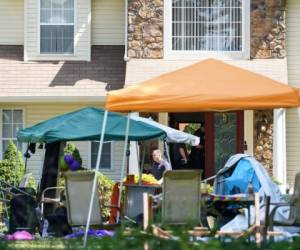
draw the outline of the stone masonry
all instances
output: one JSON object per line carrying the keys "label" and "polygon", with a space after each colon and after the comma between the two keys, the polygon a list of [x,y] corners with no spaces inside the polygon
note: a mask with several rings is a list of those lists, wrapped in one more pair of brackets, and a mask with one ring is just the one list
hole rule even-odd
{"label": "stone masonry", "polygon": [[[128,56],[131,58],[147,58],[156,59],[163,58],[163,0],[128,0]],[[285,7],[284,0],[251,0],[251,58],[256,59],[279,58],[283,58],[286,56],[285,45],[286,25],[285,27]]]}
{"label": "stone masonry", "polygon": [[155,59],[163,57],[163,0],[129,0],[128,3],[128,56],[131,58],[155,58]]}
{"label": "stone masonry", "polygon": [[286,28],[285,19],[285,5],[284,0],[251,0],[251,58],[259,59],[278,58],[283,58],[286,56],[285,45]]}
{"label": "stone masonry", "polygon": [[273,156],[273,111],[271,110],[260,110],[254,112],[254,156],[257,160],[263,164],[270,174],[272,174],[273,164],[273,160],[272,162]]}

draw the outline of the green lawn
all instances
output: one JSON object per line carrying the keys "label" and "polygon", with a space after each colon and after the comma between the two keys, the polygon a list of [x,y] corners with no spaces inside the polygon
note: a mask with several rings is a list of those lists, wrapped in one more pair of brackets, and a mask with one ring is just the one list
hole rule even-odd
{"label": "green lawn", "polygon": [[[173,250],[181,249],[186,250],[192,250],[196,249],[203,250],[253,250],[259,248],[254,244],[250,244],[245,241],[234,241],[225,243],[225,240],[222,241],[218,240],[213,240],[208,243],[192,243],[188,241],[187,237],[183,235],[177,240],[164,240],[148,235],[138,233],[130,236],[118,235],[112,238],[104,238],[100,239],[90,238],[88,244],[88,249],[120,250],[133,249],[144,249],[145,244],[147,244],[149,250],[156,250],[160,249]],[[25,250],[34,249],[75,249],[82,249],[82,239],[76,239],[68,240],[62,239],[49,239],[45,240],[9,242],[4,240],[0,241],[0,249],[14,249],[18,250],[27,249]],[[300,239],[294,239],[294,242],[280,242],[276,243],[268,242],[258,249],[279,250],[300,250]]]}

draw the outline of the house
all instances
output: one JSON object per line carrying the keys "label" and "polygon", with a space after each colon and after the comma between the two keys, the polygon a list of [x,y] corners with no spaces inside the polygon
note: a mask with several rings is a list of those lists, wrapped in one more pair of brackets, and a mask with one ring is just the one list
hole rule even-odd
{"label": "house", "polygon": [[[46,0],[0,0],[0,79],[1,141],[0,151],[4,149],[8,139],[15,139],[15,129],[33,124],[50,117],[85,106],[104,106],[106,91],[131,85],[191,64],[209,57],[213,57],[282,82],[288,84],[288,70],[286,54],[286,20],[285,1],[280,0]],[[206,152],[207,173],[212,174],[222,165],[225,158],[232,153],[245,151],[256,156],[281,183],[286,184],[290,171],[289,159],[287,166],[286,133],[290,127],[286,123],[286,111],[281,109],[273,111],[247,111],[243,112],[182,114],[175,113],[158,115],[160,122],[172,125],[189,122],[203,122],[211,130],[206,132],[206,143],[212,145],[210,151]],[[122,143],[113,142],[104,150],[110,159],[108,169],[101,169],[116,180],[120,163]],[[86,165],[90,166],[95,156],[96,142],[82,142],[78,144]],[[33,171],[37,176],[41,165],[41,152],[31,158],[27,171]],[[223,161],[216,161],[221,157]]]}
{"label": "house", "polygon": [[[16,140],[16,133],[18,129],[30,126],[54,116],[88,106],[103,107],[107,90],[122,88],[124,84],[126,63],[123,59],[125,39],[124,32],[124,1],[116,0],[0,0],[0,128],[0,153],[5,150],[8,140]],[[118,179],[122,156],[122,143],[114,142],[105,145],[101,171],[114,179]],[[77,142],[85,167],[95,166],[98,142]],[[39,178],[42,165],[43,153],[41,149],[37,149],[36,153],[28,161],[27,170]],[[25,144],[22,151],[26,150]]]}
{"label": "house", "polygon": [[[230,1],[216,0],[206,1],[188,0],[184,1],[172,0],[162,0],[144,1],[130,0],[128,4],[128,42],[126,74],[125,86],[131,85],[191,64],[208,57],[214,57],[236,66],[261,74],[284,83],[288,83],[285,37],[286,37],[285,1],[277,0],[236,0]],[[230,154],[245,151],[256,156],[281,184],[286,184],[287,169],[286,162],[286,111],[281,109],[273,111],[253,111],[221,113],[176,114],[159,114],[160,121],[171,124],[191,122],[205,122],[205,126],[210,129],[205,134],[205,143],[211,145],[210,150],[205,152],[207,173],[211,175],[219,169]]]}

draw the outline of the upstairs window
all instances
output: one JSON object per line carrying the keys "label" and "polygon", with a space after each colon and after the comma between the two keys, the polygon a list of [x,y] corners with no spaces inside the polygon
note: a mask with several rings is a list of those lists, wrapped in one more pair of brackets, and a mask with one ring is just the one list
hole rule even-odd
{"label": "upstairs window", "polygon": [[74,50],[74,0],[40,0],[40,54],[73,54]]}
{"label": "upstairs window", "polygon": [[217,53],[224,52],[229,54],[245,52],[246,37],[246,31],[248,32],[249,21],[248,21],[250,13],[248,0],[167,0],[169,7],[167,15],[167,27],[169,24],[169,33],[166,38],[169,39],[169,49],[173,52],[213,52]]}

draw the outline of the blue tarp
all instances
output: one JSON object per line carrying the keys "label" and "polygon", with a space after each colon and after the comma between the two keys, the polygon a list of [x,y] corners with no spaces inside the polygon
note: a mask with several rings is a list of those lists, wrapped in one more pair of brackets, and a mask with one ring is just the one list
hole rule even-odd
{"label": "blue tarp", "polygon": [[242,158],[237,164],[231,176],[226,178],[225,180],[225,184],[224,193],[225,195],[241,193],[247,193],[250,182],[251,183],[253,187],[253,192],[258,192],[261,186],[258,179],[253,167],[249,161]]}

